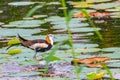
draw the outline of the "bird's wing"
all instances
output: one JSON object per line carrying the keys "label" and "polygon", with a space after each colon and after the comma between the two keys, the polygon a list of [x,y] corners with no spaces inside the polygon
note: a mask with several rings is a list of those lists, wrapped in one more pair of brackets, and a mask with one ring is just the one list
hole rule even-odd
{"label": "bird's wing", "polygon": [[41,48],[47,48],[48,46],[48,44],[44,43],[36,43],[28,47],[32,48],[30,49]]}

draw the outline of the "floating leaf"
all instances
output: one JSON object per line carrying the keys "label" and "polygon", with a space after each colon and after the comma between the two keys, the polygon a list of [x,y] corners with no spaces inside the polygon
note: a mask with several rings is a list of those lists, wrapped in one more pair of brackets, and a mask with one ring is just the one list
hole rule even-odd
{"label": "floating leaf", "polygon": [[0,22],[0,25],[2,25],[6,23]]}
{"label": "floating leaf", "polygon": [[25,36],[28,35],[26,36],[36,33],[41,31],[38,29],[9,29],[3,28],[1,29],[0,30],[0,36],[17,36],[18,33],[23,36],[23,35]]}
{"label": "floating leaf", "polygon": [[60,5],[62,3],[58,2],[49,2],[51,3],[47,3],[47,5]]}
{"label": "floating leaf", "polygon": [[94,80],[94,79],[96,75],[96,73],[92,72],[86,75],[86,76],[88,80]]}
{"label": "floating leaf", "polygon": [[103,67],[99,64],[91,63],[93,64],[87,64],[86,66],[90,68],[101,68]]}
{"label": "floating leaf", "polygon": [[79,64],[89,64],[93,63],[106,62],[104,61],[111,59],[108,57],[92,57],[90,58],[81,59],[77,59],[70,61],[73,63],[77,62]]}
{"label": "floating leaf", "polygon": [[5,58],[1,58],[3,59],[0,59],[0,64],[6,63],[9,62],[9,59]]}
{"label": "floating leaf", "polygon": [[60,60],[60,58],[55,56],[51,56],[49,57],[50,56],[43,58],[47,61],[51,61]]}
{"label": "floating leaf", "polygon": [[106,3],[96,4],[96,5],[89,7],[91,8],[100,9],[113,8],[119,6],[120,6],[120,4],[117,2],[114,2],[110,3]]}
{"label": "floating leaf", "polygon": [[20,73],[15,73],[8,75],[14,77],[18,76],[19,77],[32,76],[39,75],[41,73],[39,72],[18,72]]}
{"label": "floating leaf", "polygon": [[103,48],[102,51],[107,52],[114,52],[118,50],[120,50],[120,48],[118,47],[110,47],[108,48]]}
{"label": "floating leaf", "polygon": [[[47,18],[46,21],[50,22],[54,22],[57,23],[55,22],[61,23],[61,21],[65,23],[66,21],[64,17],[54,16]],[[80,18],[76,19],[77,18],[72,18],[70,22],[79,22],[87,19],[84,18]]]}
{"label": "floating leaf", "polygon": [[6,58],[11,56],[7,54],[0,54],[0,58]]}
{"label": "floating leaf", "polygon": [[2,9],[1,11],[0,9],[0,13],[3,13]]}
{"label": "floating leaf", "polygon": [[[68,27],[73,28],[77,28],[80,27],[78,28],[88,26],[90,25],[87,23],[70,23],[70,26]],[[56,29],[67,29],[66,25],[65,24],[61,22],[61,24],[54,25],[53,28]]]}
{"label": "floating leaf", "polygon": [[86,76],[88,80],[91,80],[102,79],[103,75],[104,77],[105,72],[100,72],[98,73],[92,72],[86,75]]}
{"label": "floating leaf", "polygon": [[91,3],[97,3],[110,1],[112,0],[86,0],[86,2]]}
{"label": "floating leaf", "polygon": [[68,80],[66,78],[54,77],[50,78],[52,77],[44,77],[40,78],[42,77],[38,77],[34,80],[41,80],[39,79],[44,80]]}
{"label": "floating leaf", "polygon": [[47,17],[47,15],[33,15],[33,17],[34,19],[43,18]]}
{"label": "floating leaf", "polygon": [[112,12],[116,11],[120,11],[120,7],[115,7],[117,8],[107,9],[105,10],[108,11],[112,11]]}
{"label": "floating leaf", "polygon": [[[92,18],[106,18],[110,17],[111,14],[108,12],[91,12],[87,14]],[[73,17],[78,18],[82,18],[86,17],[85,14],[81,13],[75,13],[73,16]]]}
{"label": "floating leaf", "polygon": [[97,30],[101,30],[101,28],[91,28],[85,27],[87,28],[71,28],[71,31],[74,32],[91,32]]}
{"label": "floating leaf", "polygon": [[29,59],[27,58],[19,62],[19,65],[24,66],[34,65],[38,62],[37,61],[33,59]]}
{"label": "floating leaf", "polygon": [[23,51],[20,49],[11,49],[13,50],[8,50],[8,54],[13,55],[21,53]]}
{"label": "floating leaf", "polygon": [[[73,43],[74,48],[76,48],[75,51],[80,53],[81,52],[90,52],[88,51],[92,52],[93,50],[93,52],[97,50],[98,50],[98,48],[96,49],[94,49],[94,47],[98,47],[100,45],[96,44],[91,44],[81,43],[77,44],[79,43],[75,43],[74,45]],[[67,45],[63,45],[59,47],[69,49],[71,47]],[[99,50],[100,50],[101,49],[99,49]]]}
{"label": "floating leaf", "polygon": [[13,45],[21,43],[20,42],[20,40],[16,38],[12,38],[14,39],[9,40],[7,44],[9,45],[7,46],[12,46]]}
{"label": "floating leaf", "polygon": [[34,4],[37,2],[32,2],[22,1],[20,2],[11,2],[7,4],[9,5],[18,6],[22,6]]}
{"label": "floating leaf", "polygon": [[69,3],[75,7],[80,8],[84,8],[92,6],[93,5],[86,2],[71,2]]}
{"label": "floating leaf", "polygon": [[102,54],[103,56],[107,56],[111,58],[116,59],[116,58],[119,59],[120,52],[117,51],[113,53]]}
{"label": "floating leaf", "polygon": [[[81,49],[79,48],[75,49],[75,53],[83,53],[81,54],[89,53],[98,52],[102,50],[98,48],[87,48],[85,47]],[[67,52],[71,52],[71,48],[70,50],[67,50]]]}
{"label": "floating leaf", "polygon": [[[9,23],[8,25],[11,26],[11,25],[17,27],[23,27],[27,28],[32,27],[37,27],[44,23],[43,21],[37,20],[21,20],[17,21],[14,21]],[[4,26],[4,25],[3,24],[3,26]]]}

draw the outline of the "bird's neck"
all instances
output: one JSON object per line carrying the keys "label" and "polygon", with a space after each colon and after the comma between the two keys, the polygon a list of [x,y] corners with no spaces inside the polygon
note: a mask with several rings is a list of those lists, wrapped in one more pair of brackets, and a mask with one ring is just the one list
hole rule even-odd
{"label": "bird's neck", "polygon": [[46,36],[46,39],[47,43],[51,44],[52,46],[53,44],[53,39],[50,37]]}

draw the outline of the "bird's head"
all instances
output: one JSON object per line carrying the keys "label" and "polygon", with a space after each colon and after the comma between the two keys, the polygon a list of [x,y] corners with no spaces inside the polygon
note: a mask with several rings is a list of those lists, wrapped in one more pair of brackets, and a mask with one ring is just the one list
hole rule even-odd
{"label": "bird's head", "polygon": [[53,45],[53,38],[56,37],[52,34],[48,34],[46,37],[46,41],[50,44]]}

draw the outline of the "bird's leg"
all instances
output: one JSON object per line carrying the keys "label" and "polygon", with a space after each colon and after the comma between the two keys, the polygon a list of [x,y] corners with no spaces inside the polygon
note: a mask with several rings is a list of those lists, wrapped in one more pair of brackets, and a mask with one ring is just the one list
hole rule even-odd
{"label": "bird's leg", "polygon": [[35,49],[35,55],[34,53],[33,59],[37,60],[37,56],[36,58],[37,53]]}
{"label": "bird's leg", "polygon": [[43,58],[37,58],[37,53],[35,49],[35,55],[34,53],[33,59],[37,60],[38,61],[43,60]]}

